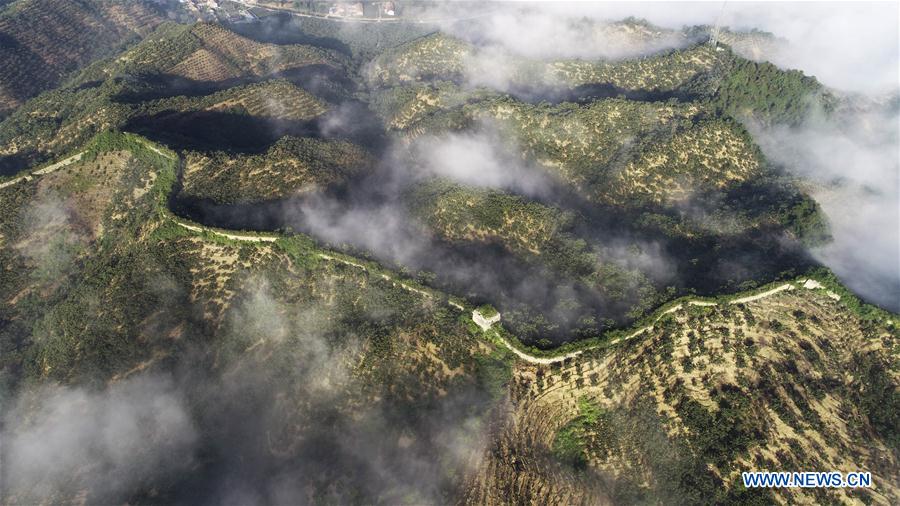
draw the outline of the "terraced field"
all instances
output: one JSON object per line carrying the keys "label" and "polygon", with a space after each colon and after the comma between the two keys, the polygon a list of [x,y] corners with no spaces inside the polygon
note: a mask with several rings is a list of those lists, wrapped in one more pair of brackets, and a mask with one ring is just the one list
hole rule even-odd
{"label": "terraced field", "polygon": [[342,69],[346,62],[337,53],[312,46],[299,44],[279,45],[258,42],[238,34],[220,25],[207,23],[200,23],[193,25],[166,25],[117,58],[97,65],[89,75],[94,76],[101,72],[107,75],[151,71],[170,76],[176,76],[198,82],[215,82],[269,76],[314,65],[324,65]]}
{"label": "terraced field", "polygon": [[0,11],[0,76],[0,118],[4,117],[34,95],[58,85],[65,75],[100,57],[107,56],[118,47],[146,35],[164,20],[162,13],[140,1],[111,2],[102,0],[24,0]]}
{"label": "terraced field", "polygon": [[230,124],[238,141],[250,139],[247,134],[264,133],[265,129],[249,126],[248,122],[263,123],[273,121],[285,123],[290,128],[307,128],[307,124],[327,112],[328,105],[310,93],[284,80],[274,80],[232,87],[222,91],[200,96],[180,96],[137,103],[122,102],[117,97],[129,89],[119,81],[111,80],[94,88],[82,89],[71,88],[47,93],[32,100],[0,124],[0,139],[7,147],[0,155],[0,169],[11,174],[79,145],[97,133],[112,128],[148,129],[148,124],[159,125],[166,124],[163,134],[170,130],[187,138],[215,139],[216,128],[226,132]]}
{"label": "terraced field", "polygon": [[[182,112],[202,110],[209,114],[242,114],[292,122],[307,121],[323,113],[327,105],[309,92],[280,79],[288,79],[315,92],[324,87],[331,95],[346,93],[346,58],[332,51],[306,45],[280,45],[261,43],[239,35],[219,25],[201,23],[189,26],[166,23],[133,47],[113,58],[104,59],[86,67],[65,86],[31,99],[0,123],[0,171],[9,174],[58,155],[86,141],[99,132],[161,113],[167,108]],[[110,14],[128,6],[130,2],[116,9],[103,11]],[[151,23],[144,27],[143,34],[152,29]],[[196,127],[202,132],[210,127]]]}
{"label": "terraced field", "polygon": [[168,68],[167,72],[197,81],[220,81],[252,75],[257,76],[270,75],[305,66],[320,64],[339,65],[334,54],[314,47],[301,45],[279,46],[261,43],[240,36],[218,25],[201,24],[191,28],[191,35],[199,41],[199,48],[173,67]]}
{"label": "terraced field", "polygon": [[228,112],[258,117],[292,121],[302,121],[311,119],[321,115],[327,110],[327,105],[309,93],[284,80],[274,80],[231,88],[211,95],[194,98],[179,97],[147,103],[142,114],[151,115],[167,111],[188,112]]}

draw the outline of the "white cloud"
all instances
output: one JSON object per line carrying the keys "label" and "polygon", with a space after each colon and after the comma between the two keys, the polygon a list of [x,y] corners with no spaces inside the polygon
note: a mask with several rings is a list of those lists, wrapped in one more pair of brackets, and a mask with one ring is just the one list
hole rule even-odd
{"label": "white cloud", "polygon": [[121,501],[137,487],[191,466],[197,434],[193,423],[173,382],[167,378],[143,376],[121,382],[101,391],[59,386],[48,386],[24,393],[4,415],[3,448],[4,495],[13,495],[23,502],[51,502],[85,491],[89,501],[96,503]]}
{"label": "white cloud", "polygon": [[519,149],[511,145],[488,125],[482,125],[474,131],[466,133],[451,133],[440,136],[419,138],[412,144],[412,151],[418,163],[412,170],[416,171],[415,176],[429,175],[449,179],[458,183],[470,186],[509,190],[530,195],[545,193],[552,184],[545,173],[535,168],[528,167],[516,153]]}
{"label": "white cloud", "polygon": [[874,110],[841,114],[835,120],[814,122],[802,129],[781,128],[772,130],[756,129],[754,133],[767,157],[815,184],[812,188],[813,197],[820,203],[830,222],[834,242],[813,251],[814,255],[837,274],[852,289],[869,299],[893,310],[900,310],[900,117],[897,110],[885,110],[884,105],[876,105]]}
{"label": "white cloud", "polygon": [[897,90],[900,65],[898,54],[900,4],[893,2],[729,2],[724,4],[719,2],[529,2],[522,4],[492,4],[493,14],[462,23],[443,27],[452,33],[491,44],[498,44],[515,53],[534,57],[610,58],[640,55],[685,44],[685,40],[670,33],[643,37],[600,29],[587,23],[585,18],[596,21],[616,21],[631,16],[645,19],[661,27],[678,31],[685,26],[719,24],[737,30],[760,29],[787,40],[789,44],[782,50],[765,55],[765,59],[784,67],[796,68],[816,77],[829,86],[848,91],[877,93]]}

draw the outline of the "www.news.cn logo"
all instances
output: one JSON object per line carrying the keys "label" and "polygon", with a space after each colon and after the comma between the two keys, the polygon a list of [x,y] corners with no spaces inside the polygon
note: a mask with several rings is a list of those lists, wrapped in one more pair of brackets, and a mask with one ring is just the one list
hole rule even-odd
{"label": "www.news.cn logo", "polygon": [[798,487],[807,488],[855,488],[872,487],[871,472],[855,472],[843,473],[838,471],[824,472],[742,472],[742,477],[745,488],[794,488]]}

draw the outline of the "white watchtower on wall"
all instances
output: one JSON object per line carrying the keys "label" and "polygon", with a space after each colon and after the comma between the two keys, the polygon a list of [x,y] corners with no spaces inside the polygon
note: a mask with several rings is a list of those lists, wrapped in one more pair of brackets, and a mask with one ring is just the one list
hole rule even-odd
{"label": "white watchtower on wall", "polygon": [[500,313],[497,310],[490,306],[482,306],[472,311],[472,319],[483,331],[487,331],[496,323],[500,321],[501,317]]}

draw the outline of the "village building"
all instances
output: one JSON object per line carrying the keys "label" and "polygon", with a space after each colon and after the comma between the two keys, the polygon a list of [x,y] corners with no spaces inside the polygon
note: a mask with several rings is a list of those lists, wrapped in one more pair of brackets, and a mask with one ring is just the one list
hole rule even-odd
{"label": "village building", "polygon": [[348,3],[341,2],[333,5],[329,10],[329,15],[339,17],[364,17],[364,8],[362,2]]}

